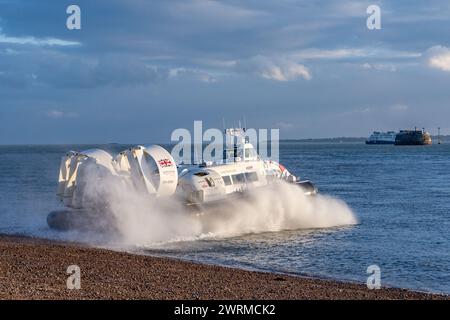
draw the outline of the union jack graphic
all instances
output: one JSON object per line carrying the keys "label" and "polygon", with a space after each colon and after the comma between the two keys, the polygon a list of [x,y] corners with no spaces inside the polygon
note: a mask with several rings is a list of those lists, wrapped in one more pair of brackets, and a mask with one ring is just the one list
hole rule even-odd
{"label": "union jack graphic", "polygon": [[163,167],[168,167],[172,166],[172,162],[168,159],[162,159],[158,161],[160,166]]}

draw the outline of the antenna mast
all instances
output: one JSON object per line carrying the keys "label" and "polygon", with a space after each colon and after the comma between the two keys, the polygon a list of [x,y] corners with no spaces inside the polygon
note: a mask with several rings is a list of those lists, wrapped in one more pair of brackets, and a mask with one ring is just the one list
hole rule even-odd
{"label": "antenna mast", "polygon": [[223,116],[222,120],[223,130],[225,134],[226,131],[226,126],[224,117]]}

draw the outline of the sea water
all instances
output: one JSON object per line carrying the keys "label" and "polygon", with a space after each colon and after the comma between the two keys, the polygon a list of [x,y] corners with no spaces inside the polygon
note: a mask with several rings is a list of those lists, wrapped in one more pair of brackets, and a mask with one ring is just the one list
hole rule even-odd
{"label": "sea water", "polygon": [[[313,181],[322,195],[328,195],[345,203],[356,216],[358,223],[325,228],[298,228],[294,230],[265,230],[260,228],[253,232],[223,234],[201,233],[194,237],[183,234],[161,241],[147,243],[137,242],[135,246],[122,246],[106,236],[88,238],[77,232],[61,232],[48,229],[46,222],[48,212],[61,207],[55,196],[60,158],[67,150],[83,150],[94,146],[55,145],[49,146],[0,146],[0,234],[18,234],[73,241],[89,240],[92,245],[107,246],[143,254],[168,256],[201,262],[256,270],[271,271],[336,279],[365,282],[368,276],[367,268],[372,265],[380,266],[382,285],[401,287],[428,291],[450,293],[450,144],[410,147],[390,146],[369,146],[358,143],[338,143],[288,142],[280,143],[280,160],[292,173]],[[125,145],[103,145],[97,146],[113,153],[126,149]],[[329,206],[329,214],[333,214],[337,207]]]}

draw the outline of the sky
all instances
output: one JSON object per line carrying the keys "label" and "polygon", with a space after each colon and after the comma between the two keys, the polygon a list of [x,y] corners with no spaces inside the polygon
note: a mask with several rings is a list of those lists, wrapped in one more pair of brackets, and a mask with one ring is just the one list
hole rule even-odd
{"label": "sky", "polygon": [[[179,128],[193,129],[193,120],[202,120],[204,128],[222,128],[223,118],[227,127],[234,126],[245,117],[248,128],[279,128],[281,139],[337,137],[365,137],[375,130],[394,130],[418,127],[424,127],[434,135],[441,126],[441,133],[450,135],[450,2],[446,0],[424,1],[401,0],[389,1],[326,1],[260,0],[238,1],[192,0],[148,1],[42,0],[38,1],[0,0],[0,144],[91,143],[124,143],[169,142],[172,130]],[[68,30],[66,8],[73,3],[81,8],[81,30]],[[381,11],[381,29],[367,29],[367,7],[377,4]]]}

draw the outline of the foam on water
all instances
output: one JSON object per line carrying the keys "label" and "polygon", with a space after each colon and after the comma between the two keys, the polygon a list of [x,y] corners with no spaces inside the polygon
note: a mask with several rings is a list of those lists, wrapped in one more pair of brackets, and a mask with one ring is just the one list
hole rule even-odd
{"label": "foam on water", "polygon": [[119,184],[105,183],[99,184],[93,179],[89,186],[89,193],[91,197],[100,199],[106,202],[114,218],[113,222],[118,235],[114,240],[122,243],[142,246],[155,243],[192,240],[218,237],[222,238],[251,233],[269,232],[307,228],[323,228],[354,224],[358,222],[351,209],[342,201],[325,195],[311,196],[305,196],[303,190],[297,186],[283,182],[276,183],[269,186],[252,190],[249,197],[222,203],[220,207],[210,210],[205,214],[196,215],[188,212],[182,204],[171,198],[154,198]]}

